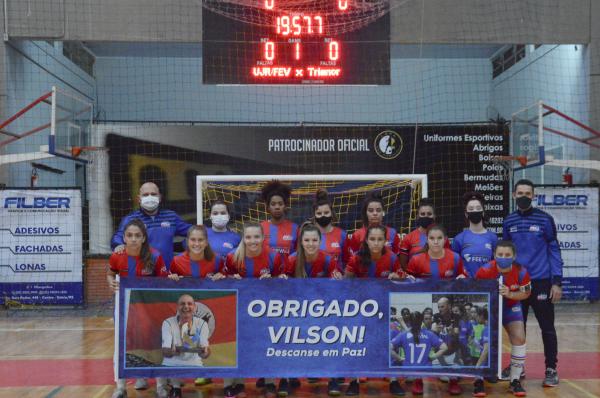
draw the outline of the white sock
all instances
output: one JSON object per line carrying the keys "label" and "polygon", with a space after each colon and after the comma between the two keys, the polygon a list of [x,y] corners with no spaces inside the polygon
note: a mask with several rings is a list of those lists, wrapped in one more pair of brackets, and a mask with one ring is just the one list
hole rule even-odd
{"label": "white sock", "polygon": [[511,349],[511,358],[510,367],[511,365],[510,374],[510,381],[515,380],[519,380],[524,366],[526,354],[526,345],[524,344],[519,346],[513,345]]}
{"label": "white sock", "polygon": [[126,388],[126,379],[118,379],[116,383],[116,385],[117,389],[121,390],[125,390]]}

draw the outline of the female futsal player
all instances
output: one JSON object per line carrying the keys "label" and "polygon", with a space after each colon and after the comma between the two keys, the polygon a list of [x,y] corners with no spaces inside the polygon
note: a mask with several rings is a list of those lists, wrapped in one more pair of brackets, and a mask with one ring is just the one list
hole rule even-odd
{"label": "female futsal player", "polygon": [[380,226],[385,229],[385,245],[390,248],[392,252],[398,254],[400,245],[400,239],[395,228],[388,227],[383,224],[383,219],[385,215],[383,200],[379,193],[371,192],[363,202],[361,209],[362,222],[363,226],[352,234],[348,243],[352,256],[360,250],[362,242],[364,241],[369,227]]}
{"label": "female futsal player", "polygon": [[[438,225],[434,225],[429,227],[426,234],[427,240],[422,250],[422,252],[413,256],[408,263],[407,272],[417,278],[431,278],[435,280],[461,278],[465,277],[462,260],[458,254],[445,247],[447,240],[447,236],[444,228]],[[462,391],[457,378],[450,378],[448,388],[448,392],[452,395],[460,395]],[[418,395],[423,394],[423,383],[422,379],[415,379],[413,385],[412,390],[413,394]],[[455,338],[454,334],[448,334],[447,337],[452,342]],[[452,323],[450,317],[447,323]],[[455,326],[458,330],[458,324],[449,326]],[[451,345],[448,341],[446,345]]]}
{"label": "female futsal player", "polygon": [[211,227],[207,229],[208,242],[215,253],[224,261],[227,254],[236,248],[239,244],[241,239],[238,234],[228,229],[228,224],[230,220],[230,212],[226,203],[220,199],[212,203],[210,213]]}
{"label": "female futsal player", "polygon": [[315,201],[313,205],[313,218],[319,229],[322,237],[320,249],[333,257],[343,269],[343,265],[348,260],[347,256],[346,247],[347,234],[346,231],[333,225],[333,221],[335,216],[327,191],[321,189],[316,192]]}
{"label": "female futsal player", "polygon": [[[167,277],[167,271],[163,259],[157,251],[150,247],[146,228],[143,222],[138,219],[133,219],[125,225],[123,238],[125,245],[124,250],[120,252],[111,254],[109,261],[109,269],[107,273],[107,280],[110,288],[113,293],[119,292],[119,282],[116,278],[117,274],[122,277],[126,276],[133,277],[150,277],[154,276],[163,277]],[[126,379],[118,379],[116,388],[111,398],[127,398]],[[144,379],[136,379],[135,389],[144,389],[148,388],[148,382]],[[167,391],[157,391],[160,397],[166,397]]]}
{"label": "female futsal player", "polygon": [[171,265],[169,279],[178,280],[182,277],[205,278],[216,280],[225,278],[225,275],[221,272],[223,267],[223,263],[219,257],[214,253],[207,238],[207,229],[202,225],[194,225],[188,231],[186,241],[187,250],[173,259]]}
{"label": "female futsal player", "polygon": [[284,254],[287,257],[296,247],[298,225],[294,223],[286,218],[286,211],[289,206],[289,201],[291,194],[291,187],[278,181],[272,181],[264,186],[261,192],[262,198],[266,204],[270,219],[262,222],[261,223],[265,238],[264,242],[271,252]]}
{"label": "female futsal player", "polygon": [[[408,277],[402,270],[397,256],[391,249],[386,247],[386,236],[387,228],[381,225],[376,225],[367,227],[365,240],[362,243],[356,255],[352,256],[345,270],[345,277],[350,278],[356,277],[361,278],[385,278],[393,280],[399,280]],[[391,378],[389,388],[392,395],[402,396],[405,393],[400,384],[395,378]],[[359,395],[359,381],[356,379],[351,381],[346,391],[346,395],[351,396]]]}
{"label": "female futsal player", "polygon": [[[516,254],[516,248],[512,242],[502,240],[497,243],[495,254],[495,259],[477,271],[476,279],[499,279],[501,283],[499,292],[503,297],[503,306],[502,323],[509,336],[511,344],[511,357],[509,378],[511,392],[516,396],[525,396],[526,392],[520,383],[520,378],[524,365],[526,353],[526,346],[524,322],[520,301],[527,299],[531,293],[530,277],[525,268],[515,262]],[[477,380],[475,386],[475,391],[481,396],[485,396],[482,380]]]}
{"label": "female futsal player", "polygon": [[[265,237],[261,225],[256,223],[246,223],[243,228],[242,239],[236,250],[228,254],[226,258],[226,269],[227,273],[237,279],[248,278],[258,278],[262,279],[277,276],[283,271],[284,264],[281,255],[269,251],[264,244]],[[231,397],[235,396],[242,398],[244,384],[242,379],[224,379],[225,388],[225,397]],[[264,394],[266,398],[272,398],[276,397],[275,379],[264,379],[260,385],[265,387]]]}
{"label": "female futsal player", "polygon": [[[403,269],[405,270],[410,259],[415,255],[421,252],[427,241],[427,229],[435,224],[435,210],[432,201],[424,197],[419,203],[417,210],[417,218],[415,222],[418,227],[406,235],[403,239],[399,247],[400,261]],[[446,239],[445,247],[450,248],[449,243]]]}
{"label": "female futsal player", "polygon": [[469,277],[473,278],[479,268],[487,263],[492,259],[494,250],[497,242],[497,235],[485,228],[484,223],[485,214],[484,210],[485,202],[483,195],[475,192],[467,192],[463,198],[465,216],[469,224],[469,228],[458,234],[454,239],[452,245],[452,250],[460,255],[463,260],[466,272]]}

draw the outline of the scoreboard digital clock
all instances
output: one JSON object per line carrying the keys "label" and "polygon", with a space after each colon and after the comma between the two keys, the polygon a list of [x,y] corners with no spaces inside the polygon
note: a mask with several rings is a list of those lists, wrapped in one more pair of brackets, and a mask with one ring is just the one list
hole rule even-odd
{"label": "scoreboard digital clock", "polygon": [[389,41],[390,29],[388,0],[203,0],[203,49],[203,84],[329,84],[390,85],[390,56]]}

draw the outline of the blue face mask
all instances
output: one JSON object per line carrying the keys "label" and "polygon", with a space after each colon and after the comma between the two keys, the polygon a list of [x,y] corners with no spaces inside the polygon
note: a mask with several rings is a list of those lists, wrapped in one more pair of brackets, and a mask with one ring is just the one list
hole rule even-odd
{"label": "blue face mask", "polygon": [[499,268],[505,270],[510,268],[511,267],[514,260],[514,258],[512,257],[500,257],[495,259],[497,264]]}

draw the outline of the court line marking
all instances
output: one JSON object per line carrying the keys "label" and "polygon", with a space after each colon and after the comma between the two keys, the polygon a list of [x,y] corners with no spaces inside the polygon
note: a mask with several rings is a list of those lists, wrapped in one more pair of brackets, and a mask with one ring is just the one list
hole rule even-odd
{"label": "court line marking", "polygon": [[58,394],[63,387],[64,386],[59,386],[53,390],[49,393],[47,394],[45,398],[51,398]]}
{"label": "court line marking", "polygon": [[103,395],[111,386],[112,385],[106,385],[97,393],[93,396],[93,398],[97,398]]}
{"label": "court line marking", "polygon": [[572,387],[581,392],[587,396],[593,398],[598,398],[598,396],[594,394],[591,393],[582,387],[578,386],[576,383],[571,381],[567,379],[562,379],[563,382],[565,382]]}

